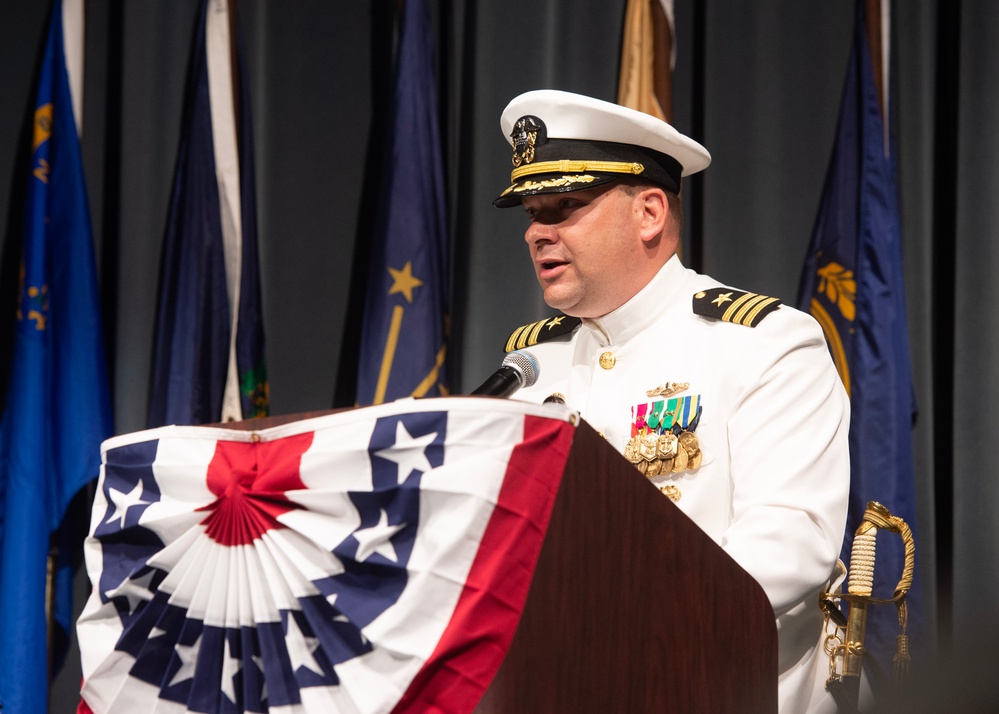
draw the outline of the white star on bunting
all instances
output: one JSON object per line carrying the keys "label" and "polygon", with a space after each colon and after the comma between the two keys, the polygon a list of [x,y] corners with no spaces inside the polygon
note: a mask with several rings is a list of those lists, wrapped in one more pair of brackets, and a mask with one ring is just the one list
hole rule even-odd
{"label": "white star on bunting", "polygon": [[131,506],[144,504],[147,505],[151,502],[141,500],[142,484],[140,481],[127,493],[122,492],[114,488],[109,488],[109,494],[112,501],[115,505],[115,511],[104,523],[109,524],[117,520],[121,520],[119,528],[123,528],[128,510]]}
{"label": "white star on bunting", "polygon": [[384,509],[380,509],[380,516],[379,521],[376,525],[366,528],[359,529],[353,533],[359,544],[355,558],[359,562],[363,562],[374,553],[378,553],[394,562],[398,562],[398,557],[390,539],[396,533],[403,528],[406,524],[389,525],[387,514]]}
{"label": "white star on bunting", "polygon": [[236,703],[236,696],[234,679],[242,667],[242,660],[236,657],[232,654],[228,636],[224,636],[224,649],[221,688],[224,695],[234,704]]}
{"label": "white star on bunting", "polygon": [[392,447],[375,452],[377,456],[395,462],[398,466],[398,481],[401,485],[414,470],[418,470],[424,473],[431,470],[431,466],[425,454],[425,449],[437,437],[437,431],[414,439],[403,423],[399,420],[396,431],[396,442]]}
{"label": "white star on bunting", "polygon": [[292,612],[287,613],[287,627],[286,638],[287,648],[293,672],[297,671],[299,667],[303,666],[307,669],[321,676],[325,676],[321,667],[313,656],[313,652],[319,647],[319,638],[305,636],[301,630]]}
{"label": "white star on bunting", "polygon": [[201,634],[191,646],[179,644],[175,645],[175,651],[182,663],[180,668],[171,680],[168,686],[172,686],[187,679],[192,679],[194,675],[198,659],[198,654],[201,642]]}
{"label": "white star on bunting", "polygon": [[109,597],[116,597],[123,596],[127,598],[128,604],[128,612],[134,612],[139,602],[152,600],[153,595],[150,588],[150,584],[155,574],[156,573],[151,570],[144,575],[138,578],[129,578],[122,582],[120,586],[108,592]]}

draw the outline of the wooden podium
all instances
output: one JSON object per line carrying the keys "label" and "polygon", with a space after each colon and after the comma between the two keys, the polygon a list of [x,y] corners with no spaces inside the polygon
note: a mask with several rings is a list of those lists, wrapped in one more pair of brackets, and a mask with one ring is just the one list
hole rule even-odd
{"label": "wooden podium", "polygon": [[[586,714],[691,712],[752,714],[777,711],[777,639],[774,612],[760,585],[674,505],[650,485],[643,476],[585,422],[579,423],[518,630],[503,664],[475,710],[476,714],[519,714],[529,712]],[[259,429],[331,412],[323,411],[246,421],[223,425],[235,429]]]}
{"label": "wooden podium", "polygon": [[656,491],[631,465],[584,421],[578,428],[519,627],[503,664],[477,708],[478,714],[653,712],[739,712],[743,714],[777,711],[777,637],[774,613],[762,587],[671,502]]}

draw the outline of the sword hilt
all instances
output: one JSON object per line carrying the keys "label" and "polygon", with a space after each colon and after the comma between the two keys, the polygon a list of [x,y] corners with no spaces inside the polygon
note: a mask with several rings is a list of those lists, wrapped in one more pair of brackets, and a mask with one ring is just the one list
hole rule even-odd
{"label": "sword hilt", "polygon": [[[858,703],[860,674],[865,650],[864,643],[869,605],[895,602],[901,630],[897,643],[897,651],[894,661],[896,679],[901,679],[907,674],[909,661],[907,637],[905,633],[907,622],[906,594],[911,587],[914,573],[915,548],[911,530],[904,520],[891,514],[886,507],[875,501],[869,501],[864,518],[856,532],[852,547],[848,587],[849,612],[846,625],[843,652],[843,683],[853,707]],[[882,600],[873,597],[874,570],[876,557],[876,538],[879,530],[888,530],[902,537],[905,555],[902,575],[890,600]]]}

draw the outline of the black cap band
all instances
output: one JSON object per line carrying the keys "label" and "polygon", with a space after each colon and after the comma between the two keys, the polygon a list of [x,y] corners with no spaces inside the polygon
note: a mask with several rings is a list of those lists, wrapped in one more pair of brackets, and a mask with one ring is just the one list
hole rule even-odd
{"label": "black cap band", "polygon": [[647,147],[611,142],[551,138],[533,145],[533,154],[527,163],[515,149],[515,169],[510,187],[493,202],[496,207],[518,206],[523,196],[574,191],[604,184],[630,175],[642,179],[673,193],[679,193],[683,166],[672,157]]}

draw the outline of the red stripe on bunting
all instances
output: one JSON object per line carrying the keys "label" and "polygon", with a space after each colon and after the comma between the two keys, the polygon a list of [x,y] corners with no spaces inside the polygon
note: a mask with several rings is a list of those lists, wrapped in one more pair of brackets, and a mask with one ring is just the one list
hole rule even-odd
{"label": "red stripe on bunting", "polygon": [[[94,714],[94,713],[87,703],[81,698],[76,711],[76,714]],[[82,680],[81,682],[81,692],[83,687]]]}
{"label": "red stripe on bunting", "polygon": [[301,506],[287,499],[285,491],[306,489],[300,474],[301,457],[313,442],[313,432],[265,442],[241,442],[219,441],[207,473],[207,486],[218,498],[200,510],[209,511],[209,515],[201,522],[207,527],[205,534],[223,546],[248,545],[268,530],[283,527],[276,517]]}
{"label": "red stripe on bunting", "polygon": [[397,714],[471,711],[479,701],[498,670],[509,648],[520,619],[547,529],[575,431],[573,426],[565,422],[525,415],[524,440],[514,448],[493,514],[486,529],[454,613],[433,654],[414,679],[404,696],[393,710]]}

